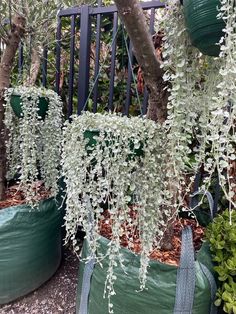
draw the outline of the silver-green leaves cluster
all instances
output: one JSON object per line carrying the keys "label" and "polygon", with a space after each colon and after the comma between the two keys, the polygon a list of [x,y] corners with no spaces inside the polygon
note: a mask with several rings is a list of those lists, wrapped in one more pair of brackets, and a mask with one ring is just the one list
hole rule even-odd
{"label": "silver-green leaves cluster", "polygon": [[[164,50],[164,64],[165,74],[164,79],[171,82],[170,96],[168,106],[169,111],[166,126],[170,129],[169,138],[171,142],[171,152],[175,155],[173,159],[175,164],[174,169],[178,169],[185,164],[189,166],[194,175],[202,165],[207,175],[202,187],[207,190],[211,182],[213,174],[217,172],[221,187],[230,203],[235,207],[235,186],[232,174],[232,168],[235,157],[235,131],[236,89],[235,85],[236,77],[236,11],[233,0],[222,0],[218,17],[225,21],[224,36],[220,41],[221,51],[219,58],[204,56],[192,46],[185,28],[182,8],[177,1],[169,0],[166,12],[163,16],[163,22],[166,35]],[[190,144],[195,141],[193,151],[190,150]]]}
{"label": "silver-green leaves cluster", "polygon": [[[165,131],[162,127],[150,120],[137,117],[124,117],[114,114],[93,114],[87,112],[78,117],[74,116],[71,124],[67,123],[64,132],[64,138],[62,160],[63,173],[67,187],[66,211],[65,222],[67,234],[67,241],[70,237],[76,247],[76,235],[78,226],[82,226],[87,238],[91,252],[91,257],[103,258],[96,254],[99,247],[99,223],[105,202],[111,215],[112,239],[108,248],[107,255],[110,261],[110,265],[106,281],[106,289],[109,298],[115,293],[114,288],[115,279],[113,271],[117,264],[122,264],[123,257],[120,248],[120,235],[127,233],[123,226],[125,221],[139,229],[142,249],[141,253],[140,280],[142,289],[145,285],[147,269],[149,261],[148,257],[154,245],[158,246],[173,211],[172,196],[169,190],[169,165],[167,155],[169,149]],[[132,220],[129,216],[129,205],[132,201],[138,214],[138,218]],[[94,131],[94,143],[89,142],[88,131]],[[130,238],[130,249],[134,243]]]}
{"label": "silver-green leaves cluster", "polygon": [[[32,200],[35,196],[36,191],[33,184],[38,180],[39,174],[44,183],[46,188],[49,189],[52,196],[56,195],[58,188],[57,181],[59,177],[60,151],[62,130],[62,103],[59,96],[53,91],[44,88],[28,87],[18,86],[20,87],[7,89],[5,97],[6,101],[5,110],[5,124],[8,131],[7,142],[8,174],[8,179],[12,178],[16,173],[20,172],[20,186],[24,191],[27,202],[32,203]],[[21,95],[22,118],[16,117],[10,103],[12,95]],[[38,104],[40,96],[48,100],[48,109],[44,119],[38,115]]]}

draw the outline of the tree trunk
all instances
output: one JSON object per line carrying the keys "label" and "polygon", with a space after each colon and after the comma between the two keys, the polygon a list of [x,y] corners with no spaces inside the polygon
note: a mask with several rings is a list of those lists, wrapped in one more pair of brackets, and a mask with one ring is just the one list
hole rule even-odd
{"label": "tree trunk", "polygon": [[145,84],[149,93],[148,118],[149,118],[162,124],[165,120],[167,115],[167,92],[163,88],[165,85],[162,78],[162,71],[159,60],[158,60],[151,36],[146,21],[142,8],[138,0],[115,0],[119,15],[123,21],[134,48],[134,54],[143,72]]}
{"label": "tree trunk", "polygon": [[38,75],[40,69],[41,59],[38,50],[37,51],[34,47],[32,50],[31,57],[31,62],[30,71],[28,77],[27,77],[25,85],[27,86],[31,86],[35,85]]}
{"label": "tree trunk", "polygon": [[[162,124],[167,118],[167,104],[168,100],[167,83],[163,81],[162,74],[163,76],[163,71],[160,66],[161,64],[161,59],[156,52],[155,49],[142,8],[138,0],[114,0],[118,10],[119,15],[123,21],[134,48],[134,53],[143,73],[145,84],[149,93],[149,100],[147,117]],[[167,250],[172,248],[171,240],[173,236],[173,219],[166,222],[167,228],[161,243],[162,249]],[[170,189],[173,193],[173,202],[174,204],[177,193],[176,189],[170,181]],[[172,217],[175,217],[175,209],[173,209]]]}
{"label": "tree trunk", "polygon": [[5,144],[6,132],[4,124],[4,95],[5,89],[9,87],[10,83],[10,78],[11,70],[13,66],[15,57],[20,41],[24,34],[25,30],[25,20],[23,16],[16,15],[12,20],[11,29],[8,36],[5,49],[3,53],[0,65],[0,200],[3,200],[5,196],[5,192],[6,178],[5,180],[6,172],[6,151]]}

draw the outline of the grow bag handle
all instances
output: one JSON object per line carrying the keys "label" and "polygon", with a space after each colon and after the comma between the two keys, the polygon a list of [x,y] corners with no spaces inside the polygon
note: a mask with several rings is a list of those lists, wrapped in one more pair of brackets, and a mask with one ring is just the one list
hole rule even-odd
{"label": "grow bag handle", "polygon": [[180,263],[179,267],[177,271],[176,288],[176,297],[175,301],[174,314],[191,314],[192,312],[194,298],[195,284],[195,254],[193,244],[193,240],[191,227],[187,226],[187,227],[183,229],[182,233],[181,254],[180,259]]}
{"label": "grow bag handle", "polygon": [[211,217],[211,220],[213,220],[214,216],[214,201],[212,196],[210,192],[203,190],[199,190],[195,192],[189,197],[193,198],[198,195],[204,195],[204,196],[206,195],[208,200]]}
{"label": "grow bag handle", "polygon": [[88,305],[91,282],[91,280],[95,264],[95,260],[93,259],[86,263],[83,276],[82,283],[82,288],[80,301],[79,314],[88,314]]}
{"label": "grow bag handle", "polygon": [[[194,301],[195,283],[196,274],[195,263],[195,253],[193,243],[192,230],[190,226],[188,226],[182,230],[182,235],[181,254],[179,267],[177,271],[176,286],[176,292],[175,305],[173,314],[192,314],[192,310]],[[205,276],[208,281],[210,287],[211,297],[211,303],[210,314],[217,314],[217,309],[214,304],[214,300],[217,288],[214,277],[206,266],[200,263],[200,267],[202,272]]]}
{"label": "grow bag handle", "polygon": [[[91,284],[91,280],[95,265],[95,258],[91,258],[85,265],[82,282],[82,286],[80,302],[79,310],[79,314],[88,314],[88,306],[89,296]],[[87,203],[87,206],[89,210],[89,220],[91,224],[93,221],[93,212],[90,199],[88,195],[85,195],[85,199]],[[87,235],[93,238],[93,234],[90,233]]]}

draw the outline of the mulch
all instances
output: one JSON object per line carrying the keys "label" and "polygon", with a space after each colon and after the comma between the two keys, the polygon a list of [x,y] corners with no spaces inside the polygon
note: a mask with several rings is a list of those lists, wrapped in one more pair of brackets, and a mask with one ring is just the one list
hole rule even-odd
{"label": "mulch", "polygon": [[[182,231],[185,226],[191,226],[193,233],[193,240],[195,251],[199,250],[202,244],[202,240],[204,236],[205,228],[199,225],[197,221],[193,219],[188,219],[178,218],[173,224],[173,235],[171,240],[172,248],[171,250],[163,250],[153,246],[153,250],[150,255],[150,259],[159,261],[164,263],[178,266],[180,257],[181,249],[181,237]],[[131,225],[126,221],[121,226],[124,232],[120,237],[120,242],[121,246],[131,249],[134,253],[139,254],[141,251],[141,246],[140,235],[139,230]],[[112,221],[109,212],[105,211],[103,214],[103,218],[100,223],[100,231],[101,235],[110,240],[112,239],[112,226],[111,228]],[[137,219],[137,211],[131,208],[129,215],[132,219]]]}
{"label": "mulch", "polygon": [[[16,184],[11,186],[6,190],[6,195],[5,200],[1,201],[0,202],[0,209],[1,209],[13,206],[25,204],[25,196],[23,191],[19,185]],[[33,201],[38,201],[43,200],[49,197],[50,195],[50,191],[44,187],[44,185],[42,181],[38,181],[36,182],[35,182],[33,187],[35,194],[35,198],[34,196]]]}

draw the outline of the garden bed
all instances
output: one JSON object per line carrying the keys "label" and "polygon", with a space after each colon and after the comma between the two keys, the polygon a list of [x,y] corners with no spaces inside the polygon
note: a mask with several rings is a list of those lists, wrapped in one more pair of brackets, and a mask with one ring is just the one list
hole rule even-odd
{"label": "garden bed", "polygon": [[[2,202],[4,206],[0,211],[0,240],[1,244],[0,251],[0,304],[4,304],[12,301],[36,289],[54,275],[60,264],[62,251],[62,233],[63,215],[62,210],[59,210],[60,204],[53,198],[47,198],[48,194],[43,188],[38,194],[40,201],[33,199],[35,207],[26,204],[24,196],[17,187],[12,187],[8,192],[8,198],[6,202]],[[37,193],[41,189],[38,187]]]}

